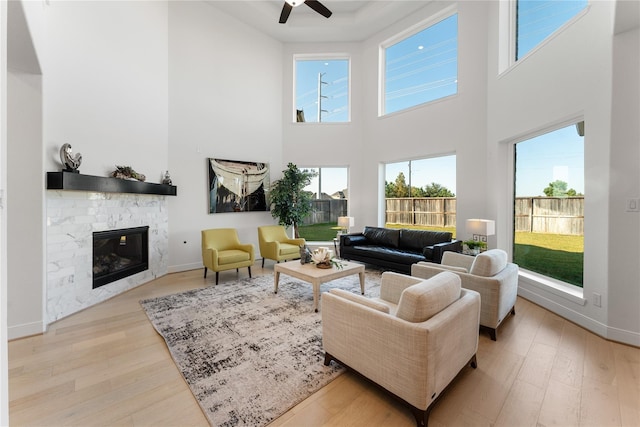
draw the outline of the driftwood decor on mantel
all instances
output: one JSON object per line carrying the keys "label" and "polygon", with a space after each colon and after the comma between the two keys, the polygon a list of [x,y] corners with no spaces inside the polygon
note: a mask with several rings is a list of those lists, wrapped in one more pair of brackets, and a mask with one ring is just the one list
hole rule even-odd
{"label": "driftwood decor on mantel", "polygon": [[115,193],[124,193],[145,194],[177,196],[177,187],[172,185],[142,182],[109,177],[94,176],[62,171],[60,172],[47,172],[47,190],[61,190],[84,191]]}

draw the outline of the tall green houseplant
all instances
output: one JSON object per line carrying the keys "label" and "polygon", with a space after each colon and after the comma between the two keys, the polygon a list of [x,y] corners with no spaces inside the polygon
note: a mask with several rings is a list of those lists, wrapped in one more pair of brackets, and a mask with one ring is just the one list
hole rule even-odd
{"label": "tall green houseplant", "polygon": [[273,217],[278,219],[280,225],[287,226],[292,226],[294,230],[294,237],[299,237],[298,230],[298,225],[311,213],[312,209],[311,203],[312,197],[312,193],[302,190],[311,183],[311,179],[317,175],[314,171],[306,170],[300,170],[294,163],[289,163],[283,173],[283,177],[272,184],[270,192],[271,213]]}

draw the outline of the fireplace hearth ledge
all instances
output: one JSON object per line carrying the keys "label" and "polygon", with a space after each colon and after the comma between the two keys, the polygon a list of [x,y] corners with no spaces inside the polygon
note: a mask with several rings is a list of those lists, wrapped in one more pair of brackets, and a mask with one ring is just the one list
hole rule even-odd
{"label": "fireplace hearth ledge", "polygon": [[95,176],[63,171],[58,172],[47,172],[47,190],[54,190],[88,191],[97,192],[146,194],[175,196],[177,195],[177,187],[172,185],[133,181],[116,178]]}

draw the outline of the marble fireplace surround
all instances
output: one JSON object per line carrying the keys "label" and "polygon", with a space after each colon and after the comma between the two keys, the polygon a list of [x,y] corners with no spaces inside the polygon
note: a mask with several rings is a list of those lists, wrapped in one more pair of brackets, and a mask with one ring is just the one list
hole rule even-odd
{"label": "marble fireplace surround", "polygon": [[[45,323],[48,324],[93,305],[166,274],[168,267],[168,202],[165,195],[117,193],[82,191],[48,190],[46,194],[46,213],[47,217],[46,232],[46,308]],[[149,226],[149,269],[110,283],[95,289],[92,288],[92,268],[93,232],[136,227]]]}

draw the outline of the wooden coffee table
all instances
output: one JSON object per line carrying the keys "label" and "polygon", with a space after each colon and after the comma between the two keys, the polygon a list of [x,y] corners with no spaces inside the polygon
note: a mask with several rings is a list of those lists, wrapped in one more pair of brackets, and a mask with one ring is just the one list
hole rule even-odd
{"label": "wooden coffee table", "polygon": [[343,266],[341,270],[333,266],[329,269],[323,269],[319,268],[314,264],[301,264],[298,260],[281,263],[274,264],[274,291],[277,295],[280,274],[282,273],[296,278],[312,284],[313,290],[313,307],[315,312],[318,312],[318,303],[321,284],[340,278],[356,274],[359,274],[361,292],[364,296],[365,288],[365,265],[344,261],[340,261]]}

